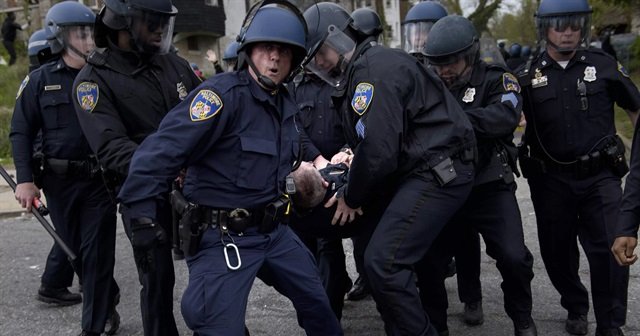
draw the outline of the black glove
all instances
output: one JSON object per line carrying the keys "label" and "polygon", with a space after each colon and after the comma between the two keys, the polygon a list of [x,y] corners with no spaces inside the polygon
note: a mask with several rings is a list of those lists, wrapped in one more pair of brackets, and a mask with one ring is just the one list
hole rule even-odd
{"label": "black glove", "polygon": [[165,230],[159,225],[149,218],[143,217],[141,218],[131,219],[131,243],[134,248],[144,250],[150,250],[154,245],[163,244],[167,242],[167,236]]}

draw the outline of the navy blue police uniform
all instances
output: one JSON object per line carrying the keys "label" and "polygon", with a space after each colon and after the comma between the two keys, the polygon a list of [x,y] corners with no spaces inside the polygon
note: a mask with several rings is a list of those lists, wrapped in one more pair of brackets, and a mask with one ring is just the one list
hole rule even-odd
{"label": "navy blue police uniform", "polygon": [[[77,76],[74,85],[76,111],[80,124],[92,149],[105,169],[110,188],[115,192],[127,175],[131,158],[140,143],[150,134],[155,132],[160,122],[167,112],[187,96],[188,92],[197,86],[200,82],[186,61],[175,54],[156,55],[144,61],[138,53],[121,50],[111,44],[109,49],[98,49],[88,57],[88,63]],[[141,286],[141,302],[142,318],[145,335],[178,335],[173,312],[173,290],[175,279],[172,257],[171,242],[155,246],[149,251],[133,250]],[[167,200],[160,198],[158,202],[158,222],[170,235],[171,231],[171,208]],[[126,233],[131,238],[130,223],[123,217]]]}
{"label": "navy blue police uniform", "polygon": [[579,50],[563,68],[545,52],[524,67],[518,76],[523,87],[524,110],[527,121],[525,140],[530,153],[523,150],[520,157],[523,172],[528,179],[537,220],[540,250],[550,280],[561,296],[561,304],[571,315],[586,315],[589,309],[589,295],[579,276],[579,253],[576,234],[584,250],[590,266],[593,305],[598,328],[611,329],[624,325],[626,318],[627,292],[629,268],[618,266],[609,249],[614,239],[614,232],[621,200],[621,176],[625,174],[624,147],[616,137],[613,104],[632,111],[640,109],[640,94],[623,67],[603,51],[595,49]]}
{"label": "navy blue police uniform", "polygon": [[460,107],[437,76],[405,52],[376,45],[368,39],[357,45],[347,70],[348,80],[343,90],[333,94],[344,115],[347,140],[355,152],[344,197],[345,204],[355,209],[380,196],[377,190],[391,192],[391,196],[366,249],[364,263],[374,298],[381,314],[388,334],[437,335],[422,308],[413,277],[412,266],[424,256],[437,235],[463,203],[473,185],[475,140],[471,124]]}
{"label": "navy blue police uniform", "polygon": [[450,90],[465,111],[473,126],[477,140],[478,156],[474,186],[465,204],[442,232],[427,255],[425,265],[417,268],[421,299],[425,309],[439,331],[447,330],[447,293],[444,284],[448,262],[454,254],[457,266],[463,270],[472,269],[478,272],[464,277],[469,283],[458,284],[460,300],[466,303],[478,302],[482,300],[479,276],[479,256],[467,258],[468,254],[474,256],[479,251],[477,231],[482,235],[487,247],[487,254],[496,260],[496,264],[503,278],[502,288],[504,292],[505,309],[509,317],[519,326],[530,322],[532,308],[531,283],[533,276],[533,257],[525,245],[521,217],[515,194],[516,186],[514,179],[517,153],[513,140],[513,133],[519,122],[522,108],[521,90],[516,77],[499,65],[489,65],[480,60],[474,65],[468,82]]}
{"label": "navy blue police uniform", "polygon": [[[304,130],[301,141],[303,160],[312,161],[320,155],[329,161],[347,143],[344,139],[341,116],[334,107],[331,97],[334,88],[313,74],[304,74],[300,81],[294,80],[291,84],[294,88],[293,93],[299,109],[298,120]],[[291,221],[292,228],[315,255],[322,281],[333,310],[338,318],[341,319],[344,300],[344,294],[350,289],[351,281],[346,270],[345,256],[341,237],[319,237],[314,234],[305,234],[305,226],[310,223],[312,227],[315,222],[323,222],[324,226],[329,227],[332,218],[325,211],[313,211],[304,217],[292,216]]]}
{"label": "navy blue police uniform", "polygon": [[[79,254],[81,270],[80,276],[84,283],[83,296],[82,330],[102,333],[119,291],[113,276],[115,260],[116,208],[109,198],[99,172],[99,168],[79,124],[73,105],[73,81],[79,71],[68,67],[61,59],[44,65],[27,76],[20,87],[12,120],[10,135],[17,173],[17,183],[33,182],[32,154],[33,142],[41,130],[44,172],[42,178],[42,188],[47,197],[47,205],[57,233]],[[48,266],[42,278],[43,285],[61,289],[70,285],[73,274],[63,279],[57,277]],[[58,251],[56,261],[70,267],[63,251]],[[52,250],[61,249],[55,244]]]}
{"label": "navy blue police uniform", "polygon": [[[299,137],[294,120],[297,110],[292,98],[282,89],[269,92],[259,86],[246,69],[236,72],[220,74],[209,79],[192,93],[186,100],[171,111],[160,125],[158,132],[148,137],[134,155],[128,177],[119,195],[122,202],[130,207],[127,216],[131,218],[149,217],[157,220],[155,199],[167,189],[171,180],[183,166],[187,168],[184,183],[184,195],[187,200],[197,205],[215,219],[209,222],[195,255],[186,257],[189,270],[189,282],[182,299],[182,312],[188,327],[200,335],[239,335],[243,333],[248,295],[255,277],[263,277],[280,292],[291,299],[298,313],[300,324],[309,335],[341,335],[342,331],[322,287],[312,255],[288,226],[280,225],[281,217],[271,217],[268,230],[259,230],[267,206],[281,197],[285,188],[285,178],[289,174],[299,146]],[[242,232],[234,231],[220,215],[234,210],[247,212],[251,222]],[[229,244],[238,247],[233,251]]]}
{"label": "navy blue police uniform", "polygon": [[640,139],[638,126],[636,123],[631,150],[630,161],[630,170],[625,180],[624,193],[619,217],[617,230],[615,231],[616,237],[633,237],[637,238],[640,221],[640,180],[638,174],[640,171]]}

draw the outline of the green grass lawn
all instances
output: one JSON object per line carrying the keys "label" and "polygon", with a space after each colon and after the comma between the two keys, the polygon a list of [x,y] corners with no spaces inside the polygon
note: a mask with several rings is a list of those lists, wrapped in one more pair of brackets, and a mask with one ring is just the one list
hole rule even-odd
{"label": "green grass lawn", "polygon": [[23,56],[19,56],[17,63],[10,67],[6,66],[0,66],[0,164],[5,165],[12,165],[9,137],[10,122],[12,113],[14,107],[16,94],[21,82],[22,82],[28,71],[28,60]]}

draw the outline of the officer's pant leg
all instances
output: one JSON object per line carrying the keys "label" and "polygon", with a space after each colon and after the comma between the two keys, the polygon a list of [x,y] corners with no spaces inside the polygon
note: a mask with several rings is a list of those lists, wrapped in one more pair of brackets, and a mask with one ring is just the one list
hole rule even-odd
{"label": "officer's pant leg", "polygon": [[[177,329],[173,312],[173,289],[175,281],[172,254],[172,242],[168,242],[154,247],[147,251],[141,251],[134,248],[133,251],[140,283],[142,287],[140,293],[140,300],[142,320],[145,335],[178,335]],[[159,203],[156,219],[169,236],[171,233],[171,210],[167,204]],[[125,216],[121,217],[130,238],[130,224]]]}
{"label": "officer's pant leg", "polygon": [[341,238],[319,238],[316,258],[323,286],[325,289],[332,309],[339,320],[342,318],[342,311],[344,304],[344,296],[350,281],[346,268],[345,256]]}
{"label": "officer's pant leg", "polygon": [[355,267],[359,277],[361,277],[365,284],[368,284],[368,281],[366,273],[364,270],[364,255],[376,225],[372,223],[365,223],[363,230],[356,235],[352,237],[353,249],[353,255]]}
{"label": "officer's pant leg", "polygon": [[629,274],[629,267],[619,267],[609,249],[614,240],[621,197],[620,179],[609,173],[607,177],[599,179],[592,184],[587,195],[583,198],[580,204],[580,227],[578,236],[590,266],[591,288],[594,311],[598,327],[605,328],[616,328],[624,325],[626,321],[628,280]]}
{"label": "officer's pant leg", "polygon": [[531,282],[533,278],[533,257],[525,244],[520,213],[515,194],[516,183],[505,184],[500,181],[475,188],[470,199],[473,211],[469,213],[469,222],[477,228],[484,238],[488,255],[496,260],[496,265],[502,276],[503,281],[501,285],[504,295],[504,302],[505,310],[510,318],[515,321],[528,321],[531,316],[532,305]]}
{"label": "officer's pant leg", "polygon": [[473,165],[455,165],[459,176],[445,187],[441,187],[430,176],[420,177],[410,177],[401,184],[377,226],[365,253],[365,267],[377,306],[385,323],[385,328],[388,335],[434,335],[436,332],[422,309],[414,278],[413,266],[425,255],[434,240],[444,226],[462,205],[471,189],[473,176]]}
{"label": "officer's pant leg", "polygon": [[456,279],[457,283],[459,300],[464,303],[470,303],[477,302],[482,300],[482,288],[480,279],[481,255],[480,237],[476,229],[472,228],[473,224],[472,222],[463,223],[458,239],[458,245],[455,252],[456,273],[457,273]]}
{"label": "officer's pant leg", "polygon": [[[427,314],[431,324],[435,327],[437,331],[443,331],[448,330],[447,320],[448,296],[445,285],[446,272],[453,253],[451,247],[454,243],[453,236],[460,229],[455,220],[451,220],[444,228],[435,240],[426,254],[416,265],[415,267],[420,298],[423,308]],[[460,248],[457,243],[455,248]]]}
{"label": "officer's pant leg", "polygon": [[304,246],[297,236],[292,232],[288,226],[280,225],[269,235],[270,242],[266,250],[266,256],[263,267],[268,269],[274,288],[291,300],[298,314],[298,318],[307,335],[327,336],[332,335],[342,335],[342,330],[339,322],[331,308],[326,294],[318,275],[318,270],[313,261],[313,256]]}
{"label": "officer's pant leg", "polygon": [[574,194],[565,179],[560,179],[550,174],[531,176],[528,181],[530,187],[531,197],[536,215],[541,256],[543,260],[548,275],[553,285],[561,295],[561,305],[571,313],[587,315],[589,308],[588,293],[581,281],[578,273],[579,267],[579,252],[576,238],[578,231],[577,195]]}
{"label": "officer's pant leg", "polygon": [[[238,249],[242,265],[236,270],[231,270],[225,261],[224,248],[221,242],[221,231],[217,228],[210,228],[203,235],[198,253],[194,256],[186,257],[189,273],[189,281],[181,299],[181,309],[186,325],[199,336],[243,336],[245,331],[245,316],[249,293],[259,269],[264,265],[265,253],[271,243],[269,235],[258,234],[256,228],[252,228],[242,236],[232,235]],[[230,262],[233,266],[237,265],[238,261],[233,250],[229,248],[228,253]],[[300,245],[300,249],[311,256],[306,247]],[[224,236],[225,243],[231,242],[228,236]],[[296,279],[287,279],[292,282]]]}
{"label": "officer's pant leg", "polygon": [[111,201],[100,177],[89,180],[83,181],[83,188],[77,188],[78,192],[75,196],[77,202],[80,206],[76,209],[77,213],[74,217],[74,224],[80,233],[80,253],[82,257],[83,303],[82,330],[100,333],[104,331],[105,324],[110,315],[115,294],[119,289],[114,279],[116,228],[116,207]]}
{"label": "officer's pant leg", "polygon": [[[46,174],[43,179],[44,188],[44,192],[47,197],[47,208],[49,209],[51,221],[57,233],[68,246],[73,249],[75,244],[74,238],[69,230],[68,215],[68,207],[70,206],[65,196],[68,191],[58,177],[52,174]],[[74,270],[66,254],[58,244],[54,243],[49,253],[41,281],[44,287],[57,289],[71,287],[73,280]],[[77,254],[77,250],[73,251]]]}

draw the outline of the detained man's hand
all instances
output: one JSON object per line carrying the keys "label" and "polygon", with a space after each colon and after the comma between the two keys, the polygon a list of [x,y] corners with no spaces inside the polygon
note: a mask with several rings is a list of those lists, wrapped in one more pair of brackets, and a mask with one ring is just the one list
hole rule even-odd
{"label": "detained man's hand", "polygon": [[615,258],[619,265],[624,266],[629,266],[636,262],[638,258],[634,251],[637,245],[637,238],[633,237],[627,237],[623,236],[621,237],[617,237],[613,244],[611,250]]}
{"label": "detained man's hand", "polygon": [[343,197],[337,197],[337,194],[334,194],[325,204],[325,208],[328,208],[332,206],[337,203],[337,207],[332,220],[332,225],[336,225],[338,223],[342,226],[346,223],[350,223],[355,219],[356,215],[362,215],[363,213],[361,207],[354,209],[350,208],[345,202]]}

